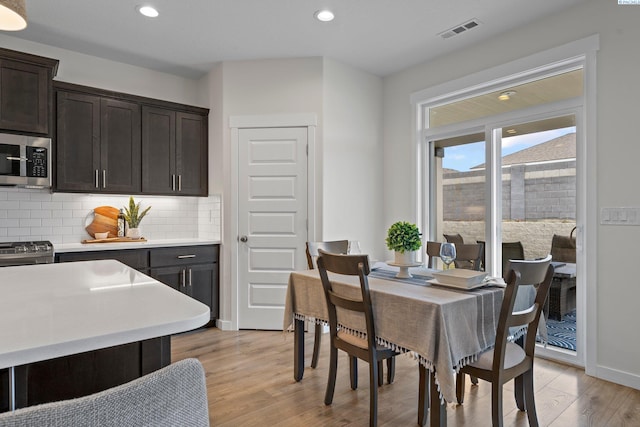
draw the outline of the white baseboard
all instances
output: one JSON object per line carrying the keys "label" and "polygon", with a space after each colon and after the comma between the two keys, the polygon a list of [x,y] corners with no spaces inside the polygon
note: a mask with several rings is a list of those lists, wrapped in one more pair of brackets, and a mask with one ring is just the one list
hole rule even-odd
{"label": "white baseboard", "polygon": [[232,322],[219,319],[216,319],[216,327],[221,330],[227,331],[234,330],[232,326]]}
{"label": "white baseboard", "polygon": [[618,370],[602,366],[598,366],[596,370],[596,374],[597,378],[605,380],[619,384],[625,386],[640,390],[640,375],[631,374],[631,373]]}

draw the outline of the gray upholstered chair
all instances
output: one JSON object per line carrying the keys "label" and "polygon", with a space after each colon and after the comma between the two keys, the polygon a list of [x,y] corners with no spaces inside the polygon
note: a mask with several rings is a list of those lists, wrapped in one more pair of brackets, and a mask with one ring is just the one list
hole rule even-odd
{"label": "gray upholstered chair", "polygon": [[97,427],[131,427],[188,426],[192,427],[209,426],[208,405],[204,370],[198,359],[185,359],[125,384],[85,397],[38,405],[0,414],[0,427],[66,427],[70,426]]}

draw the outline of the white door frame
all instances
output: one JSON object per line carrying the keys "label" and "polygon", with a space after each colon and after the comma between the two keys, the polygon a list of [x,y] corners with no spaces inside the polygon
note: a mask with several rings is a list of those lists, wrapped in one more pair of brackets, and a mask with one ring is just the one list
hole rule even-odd
{"label": "white door frame", "polygon": [[[238,153],[239,129],[252,128],[307,127],[308,144],[307,169],[307,190],[308,234],[310,239],[315,235],[317,214],[316,191],[316,158],[315,131],[317,124],[317,115],[313,113],[300,113],[302,114],[250,115],[237,115],[229,117],[231,163],[229,168],[230,174],[230,195],[227,199],[230,204],[228,223],[223,229],[224,241],[228,243],[223,246],[223,257],[229,260],[229,275],[230,285],[227,289],[230,293],[230,320],[218,321],[218,327],[224,330],[238,330],[238,253],[239,249],[238,240],[238,179],[239,157]],[[220,301],[225,300],[221,295]]]}

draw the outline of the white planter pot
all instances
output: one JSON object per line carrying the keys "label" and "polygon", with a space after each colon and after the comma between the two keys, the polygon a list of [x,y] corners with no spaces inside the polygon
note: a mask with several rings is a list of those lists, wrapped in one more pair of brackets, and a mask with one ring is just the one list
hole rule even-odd
{"label": "white planter pot", "polygon": [[394,262],[397,264],[408,265],[410,265],[415,263],[415,251],[410,251],[400,252],[396,251],[395,254],[395,258]]}
{"label": "white planter pot", "polygon": [[126,237],[133,239],[139,239],[142,237],[142,233],[140,228],[129,228],[126,233]]}

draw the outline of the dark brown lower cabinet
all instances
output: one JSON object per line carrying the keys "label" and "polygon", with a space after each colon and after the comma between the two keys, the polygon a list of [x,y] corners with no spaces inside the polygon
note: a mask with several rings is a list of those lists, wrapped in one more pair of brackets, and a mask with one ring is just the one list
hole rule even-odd
{"label": "dark brown lower cabinet", "polygon": [[[91,394],[128,382],[166,366],[171,363],[170,337],[166,336],[97,350],[43,361],[15,367],[16,408],[18,408],[60,400],[74,398]],[[8,380],[8,369],[2,369],[0,373],[0,412],[9,411]]]}
{"label": "dark brown lower cabinet", "polygon": [[218,286],[214,286],[218,279],[218,262],[213,263],[192,264],[181,266],[174,266],[150,269],[150,276],[199,301],[210,307],[212,323],[218,316],[218,294],[217,290]]}

